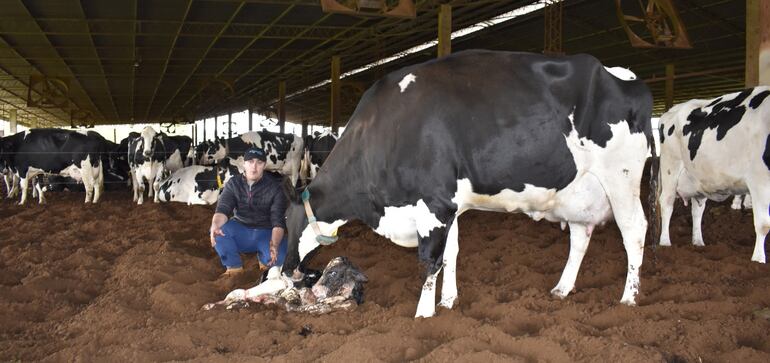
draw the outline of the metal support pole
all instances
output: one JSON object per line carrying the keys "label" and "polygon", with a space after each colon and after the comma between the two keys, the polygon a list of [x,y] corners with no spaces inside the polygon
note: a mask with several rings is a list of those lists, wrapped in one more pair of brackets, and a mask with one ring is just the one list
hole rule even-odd
{"label": "metal support pole", "polygon": [[279,89],[278,112],[278,121],[280,133],[284,133],[285,128],[286,110],[286,99],[285,101],[286,93],[286,84],[283,80],[279,82]]}
{"label": "metal support pole", "polygon": [[333,56],[331,64],[331,107],[330,124],[332,132],[336,133],[339,125],[340,113],[340,108],[341,104],[340,99],[340,91],[341,87],[340,80],[340,74],[341,62],[339,56]]}
{"label": "metal support pole", "polygon": [[674,88],[674,68],[675,70],[674,64],[666,64],[665,71],[666,75],[665,88],[665,109],[668,110],[673,106]]}

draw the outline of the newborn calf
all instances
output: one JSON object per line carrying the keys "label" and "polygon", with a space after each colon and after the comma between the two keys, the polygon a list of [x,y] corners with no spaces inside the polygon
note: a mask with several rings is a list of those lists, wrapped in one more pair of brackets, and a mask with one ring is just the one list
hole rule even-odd
{"label": "newborn calf", "polygon": [[248,307],[250,302],[281,305],[288,311],[296,311],[317,314],[327,313],[337,309],[350,310],[363,302],[363,284],[369,280],[362,272],[345,257],[336,257],[327,264],[319,280],[311,288],[299,287],[300,283],[295,283],[291,279],[280,274],[280,270],[277,266],[270,269],[264,282],[248,290],[240,289],[235,290],[228,294],[223,301],[202,306],[204,310],[209,310],[218,306],[224,306],[228,309]]}

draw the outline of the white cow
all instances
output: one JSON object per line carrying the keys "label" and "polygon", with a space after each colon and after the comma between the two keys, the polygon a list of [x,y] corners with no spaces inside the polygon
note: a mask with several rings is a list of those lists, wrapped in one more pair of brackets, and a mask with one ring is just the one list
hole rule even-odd
{"label": "white cow", "polygon": [[692,100],[675,106],[660,118],[661,146],[660,183],[660,199],[662,218],[662,232],[659,245],[670,246],[669,225],[676,195],[692,201],[693,234],[693,245],[704,246],[700,227],[706,199],[722,201],[731,196],[750,193],[753,211],[756,238],[752,261],[765,263],[764,239],[770,228],[770,216],[767,211],[770,200],[770,103],[766,98],[770,93],[769,87],[758,87],[740,92],[732,93],[710,100]]}

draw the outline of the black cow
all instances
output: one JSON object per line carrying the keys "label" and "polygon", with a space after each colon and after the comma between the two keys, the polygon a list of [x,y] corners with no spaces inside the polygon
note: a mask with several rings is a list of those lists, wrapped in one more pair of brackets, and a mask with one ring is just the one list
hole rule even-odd
{"label": "black cow", "polygon": [[434,316],[437,273],[444,269],[440,306],[451,308],[457,296],[455,267],[458,250],[458,216],[469,209],[527,213],[531,218],[570,223],[570,255],[560,280],[551,293],[563,299],[572,289],[593,228],[613,217],[621,230],[628,258],[628,272],[621,303],[633,305],[639,290],[639,276],[647,223],[639,196],[642,171],[652,144],[651,124],[652,96],[643,81],[623,81],[606,70],[596,58],[586,55],[551,57],[538,54],[473,50],[460,52],[393,72],[367,90],[322,169],[299,198],[287,187],[291,202],[286,214],[289,246],[282,272],[297,278],[301,274],[297,268],[322,244],[334,243],[337,228],[355,218],[402,246],[418,248],[418,257],[428,272],[415,316]]}
{"label": "black cow", "polygon": [[[86,192],[85,202],[97,203],[103,190],[103,168],[102,157],[106,152],[106,140],[100,135],[94,131],[83,132],[57,129],[34,129],[14,135],[16,148],[10,152],[15,154],[13,164],[20,179],[20,186],[22,194],[20,204],[25,204],[27,197],[27,188],[30,180],[39,174],[59,174],[72,177],[83,181]],[[44,203],[43,194],[39,193],[39,203]]]}
{"label": "black cow", "polygon": [[214,141],[207,144],[208,148],[199,160],[201,165],[212,165],[226,157],[242,171],[243,167],[243,155],[246,150],[255,146],[263,148],[267,152],[266,170],[273,171],[289,176],[294,186],[298,180],[301,161],[303,152],[302,145],[302,138],[292,134],[283,134],[270,132],[266,130],[249,132],[229,139],[218,138]]}
{"label": "black cow", "polygon": [[300,177],[303,181],[308,182],[313,179],[335,145],[338,137],[329,130],[322,133],[317,132],[312,135],[305,136],[304,141],[304,153],[301,165]]}

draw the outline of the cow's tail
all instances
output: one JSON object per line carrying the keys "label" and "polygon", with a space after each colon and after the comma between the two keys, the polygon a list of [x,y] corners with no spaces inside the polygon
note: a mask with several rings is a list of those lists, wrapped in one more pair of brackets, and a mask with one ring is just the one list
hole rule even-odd
{"label": "cow's tail", "polygon": [[650,211],[649,234],[649,240],[651,241],[653,256],[653,269],[656,269],[657,259],[657,255],[656,246],[660,236],[659,232],[661,223],[660,218],[659,190],[660,182],[660,157],[657,153],[655,141],[652,133],[659,132],[659,129],[652,129],[650,133],[647,137],[651,152],[649,180],[648,203]]}

